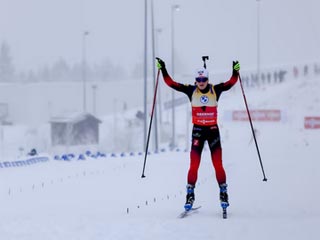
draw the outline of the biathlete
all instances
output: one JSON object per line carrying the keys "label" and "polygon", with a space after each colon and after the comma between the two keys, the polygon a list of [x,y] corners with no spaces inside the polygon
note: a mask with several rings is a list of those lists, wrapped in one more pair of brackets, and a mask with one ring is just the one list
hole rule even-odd
{"label": "biathlete", "polygon": [[190,165],[187,177],[187,189],[186,202],[184,206],[185,210],[188,211],[192,208],[195,198],[194,190],[196,185],[201,158],[201,154],[204,146],[205,141],[207,141],[210,149],[212,162],[215,170],[217,182],[220,189],[219,195],[222,208],[228,208],[229,204],[227,189],[226,176],[222,161],[222,152],[219,129],[217,121],[218,119],[218,110],[217,112],[218,103],[221,93],[228,90],[236,84],[239,76],[240,65],[238,61],[233,62],[233,70],[231,78],[227,81],[216,85],[209,83],[209,73],[206,68],[201,68],[196,71],[194,85],[188,85],[176,82],[171,78],[167,71],[164,61],[157,57],[157,66],[161,71],[164,80],[167,85],[177,91],[185,93],[188,97],[190,101],[192,109],[192,121],[193,125],[192,136],[192,142],[190,156]]}

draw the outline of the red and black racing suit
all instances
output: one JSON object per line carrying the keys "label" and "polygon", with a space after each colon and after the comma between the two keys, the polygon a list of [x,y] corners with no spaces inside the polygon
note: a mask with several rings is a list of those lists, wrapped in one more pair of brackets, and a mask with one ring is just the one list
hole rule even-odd
{"label": "red and black racing suit", "polygon": [[185,93],[188,97],[191,103],[192,107],[193,130],[192,131],[192,142],[190,156],[190,166],[187,179],[188,183],[195,186],[197,180],[199,165],[200,167],[201,154],[204,146],[204,142],[207,141],[210,149],[212,162],[215,169],[217,182],[220,184],[226,183],[226,176],[222,161],[222,152],[219,129],[217,123],[217,103],[222,92],[230,89],[238,80],[238,73],[234,72],[231,78],[226,82],[215,85],[209,84],[207,86],[204,90],[200,90],[196,85],[187,85],[176,82],[170,77],[166,69],[161,69],[164,80],[167,85],[175,90]]}

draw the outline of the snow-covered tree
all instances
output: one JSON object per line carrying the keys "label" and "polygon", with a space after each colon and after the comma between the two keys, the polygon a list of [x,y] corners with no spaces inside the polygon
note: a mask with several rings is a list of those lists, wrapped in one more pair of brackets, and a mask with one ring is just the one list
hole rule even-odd
{"label": "snow-covered tree", "polygon": [[1,46],[0,47],[0,80],[1,82],[5,82],[12,81],[14,77],[14,67],[12,62],[12,58],[10,52],[10,47],[6,42],[2,42]]}

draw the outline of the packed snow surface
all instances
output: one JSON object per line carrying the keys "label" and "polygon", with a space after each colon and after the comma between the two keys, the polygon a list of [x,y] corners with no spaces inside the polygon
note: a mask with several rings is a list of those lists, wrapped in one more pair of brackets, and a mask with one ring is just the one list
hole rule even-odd
{"label": "packed snow surface", "polygon": [[254,122],[263,165],[268,181],[262,181],[263,177],[249,123],[223,120],[223,112],[234,109],[244,109],[243,99],[238,85],[233,93],[224,93],[220,100],[220,126],[223,149],[223,159],[227,177],[230,205],[228,209],[228,219],[223,219],[218,197],[218,188],[208,150],[203,152],[198,181],[195,191],[196,197],[195,206],[201,206],[198,212],[184,219],[177,218],[184,208],[186,177],[189,165],[189,153],[180,149],[148,155],[145,172],[146,178],[141,178],[144,156],[137,153],[133,156],[117,157],[88,158],[84,160],[59,161],[51,159],[45,162],[28,166],[12,168],[0,168],[0,183],[1,215],[0,224],[1,240],[103,240],[107,239],[124,240],[132,239],[143,240],[203,239],[258,240],[283,239],[298,240],[304,239],[313,240],[319,239],[320,214],[319,161],[320,129],[308,130],[303,127],[304,116],[319,115],[319,78],[301,81],[289,82],[281,85],[247,91],[247,97],[251,108],[268,109],[280,109],[286,116],[281,122]]}

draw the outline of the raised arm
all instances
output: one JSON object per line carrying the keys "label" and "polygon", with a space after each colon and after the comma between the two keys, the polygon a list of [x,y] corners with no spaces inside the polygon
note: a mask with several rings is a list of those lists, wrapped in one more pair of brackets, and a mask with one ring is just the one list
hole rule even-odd
{"label": "raised arm", "polygon": [[157,59],[157,66],[159,70],[160,68],[164,80],[167,85],[175,90],[185,93],[188,95],[191,90],[192,86],[191,85],[187,85],[174,81],[168,73],[165,64],[165,62],[159,58],[155,58]]}
{"label": "raised arm", "polygon": [[235,85],[239,77],[239,75],[240,65],[238,61],[233,61],[233,70],[231,78],[227,81],[226,82],[215,85],[214,88],[216,92],[218,99],[223,91],[227,91],[228,90]]}
{"label": "raised arm", "polygon": [[223,83],[223,85],[224,91],[228,90],[237,82],[239,75],[240,65],[238,61],[233,61],[233,72],[231,78],[227,81]]}

